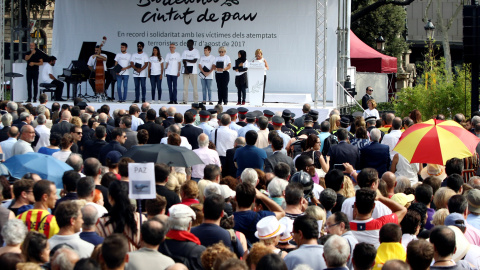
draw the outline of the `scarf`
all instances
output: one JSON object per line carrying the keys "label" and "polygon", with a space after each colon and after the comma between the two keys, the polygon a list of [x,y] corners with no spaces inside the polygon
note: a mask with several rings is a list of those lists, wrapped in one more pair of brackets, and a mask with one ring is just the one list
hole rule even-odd
{"label": "scarf", "polygon": [[197,245],[201,245],[201,243],[199,239],[194,235],[191,233],[187,231],[183,231],[175,230],[171,229],[166,235],[166,238],[169,239],[180,241],[190,241],[196,243]]}

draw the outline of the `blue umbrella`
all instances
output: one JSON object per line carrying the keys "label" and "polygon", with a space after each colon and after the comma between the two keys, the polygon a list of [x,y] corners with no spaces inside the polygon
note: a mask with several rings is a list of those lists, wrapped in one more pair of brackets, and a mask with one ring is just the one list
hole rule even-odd
{"label": "blue umbrella", "polygon": [[14,156],[10,158],[3,163],[9,170],[12,176],[16,178],[20,178],[27,173],[35,173],[39,175],[42,179],[46,179],[51,181],[55,183],[56,187],[60,189],[63,188],[62,178],[65,171],[72,170],[73,168],[65,163],[49,155],[39,153],[31,152],[26,154],[18,155]]}

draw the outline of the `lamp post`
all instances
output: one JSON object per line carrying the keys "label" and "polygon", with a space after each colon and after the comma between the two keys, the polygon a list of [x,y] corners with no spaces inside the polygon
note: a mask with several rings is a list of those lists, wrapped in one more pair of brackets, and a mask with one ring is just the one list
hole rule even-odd
{"label": "lamp post", "polygon": [[376,46],[378,51],[383,52],[385,49],[385,39],[383,37],[381,31],[380,33],[379,31],[378,36],[375,41],[376,41]]}
{"label": "lamp post", "polygon": [[434,58],[434,52],[433,43],[434,37],[435,25],[431,22],[430,18],[424,28],[426,32],[426,36],[428,49],[427,56],[427,62],[430,66],[430,70],[434,69],[433,68],[433,64],[432,62]]}

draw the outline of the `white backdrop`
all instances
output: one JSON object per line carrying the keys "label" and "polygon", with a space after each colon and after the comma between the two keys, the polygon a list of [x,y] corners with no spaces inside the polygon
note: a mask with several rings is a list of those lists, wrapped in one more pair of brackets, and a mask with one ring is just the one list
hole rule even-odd
{"label": "white backdrop", "polygon": [[[104,49],[116,53],[120,51],[120,43],[125,42],[129,45],[128,52],[134,54],[138,40],[145,43],[144,51],[150,56],[153,46],[159,46],[163,57],[169,52],[168,47],[170,42],[176,43],[179,54],[186,49],[186,41],[191,38],[196,42],[195,46],[203,56],[203,47],[208,44],[212,47],[212,54],[217,56],[219,46],[225,46],[233,64],[239,50],[246,50],[248,60],[253,59],[255,50],[261,48],[270,67],[267,76],[266,93],[314,93],[315,82],[314,78],[315,66],[315,32],[316,0],[293,1],[265,0],[260,1],[250,0],[127,0],[56,0],[53,36],[52,54],[58,58],[54,72],[58,75],[73,60],[77,59],[83,41],[93,41],[100,42],[104,35],[108,39]],[[336,40],[334,35],[329,41],[331,60],[335,59]],[[232,71],[228,92],[236,92],[234,81],[234,72]],[[335,20],[331,20],[328,25],[332,32],[336,30]],[[332,61],[326,69],[334,72],[336,61]],[[328,92],[327,97],[331,99],[334,88],[327,85]],[[331,4],[328,14],[337,13],[336,6]],[[183,87],[183,80],[179,78],[178,83],[179,95]],[[133,91],[133,78],[129,79],[129,90]],[[167,89],[166,82],[162,82],[164,97]],[[198,82],[199,93],[202,87]],[[148,79],[146,88],[150,88]],[[212,88],[217,89],[214,82]]]}

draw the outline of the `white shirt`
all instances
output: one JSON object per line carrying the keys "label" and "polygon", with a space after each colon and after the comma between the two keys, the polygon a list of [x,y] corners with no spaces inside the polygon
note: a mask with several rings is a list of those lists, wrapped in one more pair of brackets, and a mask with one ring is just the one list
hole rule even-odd
{"label": "white shirt", "polygon": [[139,126],[144,124],[144,121],[140,118],[137,117],[133,115],[131,115],[132,119],[132,123],[131,127],[132,131],[137,131],[138,127]]}
{"label": "white shirt", "polygon": [[[207,122],[208,124],[209,125],[216,129],[219,127],[218,120],[219,119],[215,118],[213,119],[212,119]],[[213,131],[212,132],[213,134]]]}
{"label": "white shirt", "polygon": [[37,125],[37,127],[35,127],[35,129],[39,135],[39,140],[36,146],[35,147],[35,152],[39,152],[38,151],[41,147],[45,147],[50,145],[50,140],[49,142],[50,134],[50,129],[49,129],[44,125]]}
{"label": "white shirt", "polygon": [[[127,53],[117,53],[114,60],[118,63],[117,64],[121,66],[122,68],[129,67],[130,65],[131,54]],[[125,75],[129,76],[130,74],[130,69],[128,69],[126,70],[122,71],[118,74],[122,75]]]}
{"label": "white shirt", "polygon": [[378,110],[374,109],[373,110],[367,109],[364,112],[363,117],[366,118],[370,116],[374,116],[377,118],[375,119],[380,119],[379,113]]}
{"label": "white shirt", "polygon": [[[93,54],[89,59],[87,65],[93,67],[93,70],[97,69],[96,68],[96,61],[97,59],[93,57]],[[106,64],[107,60],[102,60],[103,62],[105,72],[106,70],[107,72]],[[107,59],[107,55],[103,54],[99,54],[104,57],[106,58],[104,59]]]}
{"label": "white shirt", "polygon": [[[223,65],[223,69],[227,68],[228,65],[231,64],[231,61],[229,56],[227,55],[223,55],[225,56],[217,56],[215,59],[215,65],[217,65],[217,62],[221,62],[225,63]],[[216,72],[218,73],[217,70]],[[227,72],[229,72],[228,70]]]}
{"label": "white shirt", "polygon": [[179,53],[175,52],[176,53],[168,53],[165,58],[165,63],[167,63],[165,74],[168,75],[177,76],[179,69],[178,70],[181,61],[181,57]]}
{"label": "white shirt", "polygon": [[4,160],[6,160],[11,157],[12,157],[12,152],[14,144],[17,142],[17,139],[10,137],[7,140],[0,142],[0,145],[3,151],[4,155]]}
{"label": "white shirt", "polygon": [[[375,219],[379,218],[386,215],[392,214],[392,211],[386,205],[379,201],[375,201],[375,206],[372,214],[372,218]],[[352,197],[350,198],[345,199],[342,205],[341,212],[345,213],[347,216],[349,221],[355,220],[353,218],[353,209],[356,197]]]}
{"label": "white shirt", "polygon": [[50,83],[54,80],[51,79],[49,75],[52,74],[53,76],[53,71],[52,67],[49,63],[45,63],[43,66],[42,75],[41,73],[41,78],[44,83]]}
{"label": "white shirt", "polygon": [[[205,67],[209,69],[211,71],[213,64],[215,64],[215,57],[212,55],[208,55],[210,56],[202,56],[199,61],[199,64],[202,68]],[[213,79],[213,76],[214,72],[212,72],[204,79]]]}
{"label": "white shirt", "polygon": [[164,62],[163,58],[162,58],[159,60],[157,56],[151,56],[149,60],[150,60],[150,66],[151,72],[150,70],[150,75],[161,75],[161,68]]}
{"label": "white shirt", "polygon": [[[180,136],[181,140],[181,142],[180,146],[184,147],[190,150],[192,150],[192,146],[189,143],[187,138],[183,136]],[[168,137],[163,137],[165,138],[162,138],[160,143],[163,144],[168,144]]]}
{"label": "white shirt", "polygon": [[217,138],[216,141],[216,148],[219,155],[225,157],[226,155],[226,150],[234,148],[234,143],[237,137],[238,136],[236,131],[232,130],[226,126],[220,126],[217,130],[212,132],[212,140],[215,144],[215,138]]}
{"label": "white shirt", "polygon": [[193,165],[192,168],[192,177],[194,178],[198,178],[203,179],[204,175],[204,169],[207,165],[214,164],[220,167],[221,167],[219,156],[217,151],[210,149],[207,147],[201,147],[192,151],[203,161],[203,164]]}
{"label": "white shirt", "polygon": [[390,153],[390,157],[392,161],[393,159],[393,158],[396,153],[397,152],[393,151],[394,148],[398,142],[400,137],[402,134],[403,133],[399,130],[391,130],[390,133],[386,134],[385,135],[381,143],[381,144],[388,145],[389,147]]}
{"label": "white shirt", "polygon": [[[145,52],[140,53],[142,54],[138,53],[133,54],[130,60],[131,63],[132,61],[134,65],[138,63],[139,64],[143,67],[145,64],[149,62],[149,59]],[[135,71],[133,71],[133,77],[147,77],[148,73],[147,72],[147,68],[146,68],[139,73],[141,74],[139,74]]]}
{"label": "white shirt", "polygon": [[243,126],[240,126],[233,122],[231,122],[229,126],[230,129],[236,131],[237,133],[238,135],[238,133],[242,127]]}
{"label": "white shirt", "polygon": [[72,153],[71,151],[65,151],[59,150],[61,151],[58,151],[52,154],[53,157],[61,161],[66,162],[66,161],[68,158]]}
{"label": "white shirt", "polygon": [[89,258],[94,249],[94,245],[81,239],[78,232],[77,234],[67,235],[58,235],[58,234],[51,237],[48,241],[49,244],[52,248],[59,244],[65,243],[69,245],[77,252],[81,259],[82,258]]}
{"label": "white shirt", "polygon": [[91,202],[87,202],[86,205],[91,205],[95,207],[97,211],[96,221],[97,220],[98,222],[98,218],[102,217],[106,214],[108,214],[108,213],[107,209],[103,206],[100,205],[96,203]]}
{"label": "white shirt", "polygon": [[186,62],[187,66],[191,66],[193,67],[192,72],[192,74],[198,74],[198,64],[197,64],[199,57],[200,59],[200,54],[198,50],[196,49],[191,50],[191,51],[187,49],[188,50],[183,51],[182,56],[182,60],[190,60],[197,59],[197,62],[193,63]]}
{"label": "white shirt", "polygon": [[12,149],[12,156],[24,154],[30,152],[34,152],[32,146],[31,148],[31,144],[21,139],[18,139],[15,143]]}
{"label": "white shirt", "polygon": [[278,134],[283,140],[283,149],[287,149],[286,148],[288,144],[291,139],[291,138],[280,130],[276,130]]}

